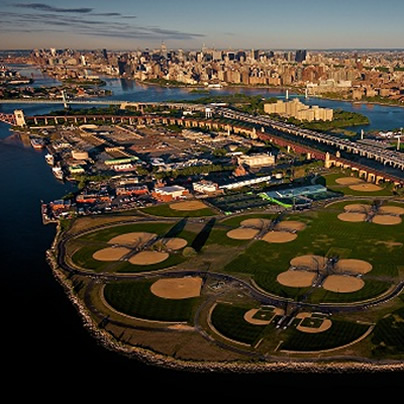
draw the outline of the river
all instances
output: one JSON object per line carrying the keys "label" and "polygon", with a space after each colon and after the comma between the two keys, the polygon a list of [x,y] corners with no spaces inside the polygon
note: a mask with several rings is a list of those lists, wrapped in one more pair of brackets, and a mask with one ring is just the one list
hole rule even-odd
{"label": "river", "polygon": [[[188,394],[198,397],[199,392],[220,392],[222,397],[260,397],[264,391],[273,391],[279,387],[324,385],[345,386],[380,387],[379,382],[385,386],[396,386],[400,379],[399,375],[352,375],[268,374],[248,375],[226,374],[198,374],[162,369],[132,360],[99,346],[96,341],[83,326],[81,319],[52,274],[45,260],[45,251],[49,248],[55,233],[54,225],[43,226],[40,217],[40,200],[53,200],[70,191],[73,186],[56,181],[44,159],[44,154],[24,145],[11,134],[7,125],[0,123],[0,161],[1,183],[0,214],[0,247],[2,284],[6,292],[3,302],[3,333],[7,342],[3,347],[7,361],[1,363],[11,378],[40,386],[51,382],[72,388],[95,381],[97,390],[112,387],[133,388],[133,398],[151,385],[155,394],[163,392],[173,398]],[[200,96],[183,89],[166,89],[138,86],[131,82],[108,78],[108,88],[112,87],[116,90],[115,97],[131,100],[149,101]],[[33,105],[9,105],[0,107],[0,112],[22,107],[29,114],[45,113],[55,106]],[[391,113],[388,118],[392,123],[396,117],[404,115],[404,110],[386,107]],[[384,107],[365,107],[374,117]],[[257,93],[268,94],[267,90],[257,90]],[[124,387],[123,382],[130,383]]]}

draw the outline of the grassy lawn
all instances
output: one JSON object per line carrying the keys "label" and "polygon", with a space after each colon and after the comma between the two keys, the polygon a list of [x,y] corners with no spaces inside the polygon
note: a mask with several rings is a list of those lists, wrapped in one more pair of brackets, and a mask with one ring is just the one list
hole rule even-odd
{"label": "grassy lawn", "polygon": [[376,345],[375,349],[373,351],[373,355],[376,357],[383,357],[387,354],[391,355],[404,354],[404,307],[395,311],[384,318],[378,321],[372,335],[372,343]]}
{"label": "grassy lawn", "polygon": [[225,267],[226,272],[250,274],[260,287],[277,295],[298,299],[308,290],[281,286],[276,279],[279,274],[287,270],[291,259],[297,256],[309,254],[324,256],[337,253],[343,258],[350,258],[359,259],[370,262],[373,267],[372,271],[362,277],[366,286],[357,292],[346,294],[339,294],[317,290],[311,297],[314,301],[355,301],[374,297],[388,289],[392,282],[397,276],[404,252],[403,246],[392,244],[404,241],[404,223],[393,226],[382,226],[367,222],[353,223],[340,221],[336,216],[343,211],[343,206],[352,202],[335,203],[328,209],[291,216],[290,219],[298,219],[307,223],[307,228],[299,232],[297,238],[293,242],[282,244],[272,244],[261,241],[255,241],[243,252]]}
{"label": "grassy lawn", "polygon": [[107,302],[118,311],[131,316],[152,320],[175,322],[187,322],[191,321],[192,313],[194,306],[198,303],[198,298],[194,298],[179,300],[163,299],[156,296],[150,291],[150,287],[156,281],[148,280],[143,281],[123,281],[110,283],[105,286],[104,295]]}
{"label": "grassy lawn", "polygon": [[159,235],[163,235],[174,225],[171,223],[136,223],[133,224],[117,226],[102,230],[90,233],[79,238],[77,240],[100,241],[107,242],[114,237],[122,234],[134,232],[144,232],[155,233]]}
{"label": "grassy lawn", "polygon": [[218,304],[214,309],[211,316],[212,323],[216,330],[224,336],[233,340],[252,345],[258,340],[266,326],[254,325],[249,323],[244,320],[244,314],[249,310],[248,308],[238,307],[226,304]]}
{"label": "grassy lawn", "polygon": [[121,234],[139,231],[146,231],[169,237],[177,237],[185,239],[190,246],[198,234],[184,229],[187,222],[180,221],[174,224],[172,223],[139,223],[131,225],[119,226],[103,230],[86,235],[76,239],[82,246],[72,255],[72,261],[80,267],[98,272],[111,272],[130,273],[137,272],[152,271],[178,265],[186,260],[181,251],[170,253],[170,257],[166,260],[158,264],[141,266],[132,264],[126,261],[108,262],[97,261],[93,258],[93,254],[99,250],[110,246],[107,242],[113,237]]}
{"label": "grassy lawn", "polygon": [[354,341],[360,337],[369,329],[368,325],[336,320],[332,320],[332,327],[325,331],[320,333],[305,333],[291,327],[287,332],[288,336],[285,342],[281,346],[280,350],[303,351],[315,351],[336,348],[347,344]]}
{"label": "grassy lawn", "polygon": [[203,209],[196,210],[190,211],[183,211],[175,210],[170,208],[169,203],[164,205],[160,205],[144,208],[139,211],[155,216],[174,217],[195,217],[212,216],[217,214],[211,208],[207,207]]}
{"label": "grassy lawn", "polygon": [[326,175],[318,179],[318,183],[321,183],[327,186],[331,191],[340,192],[346,195],[359,196],[389,196],[393,195],[389,185],[387,186],[380,183],[380,187],[383,188],[382,190],[373,192],[366,192],[356,191],[349,188],[349,186],[341,185],[335,181],[340,178],[351,177],[350,173],[347,172],[346,174],[340,172],[338,173],[334,173]]}
{"label": "grassy lawn", "polygon": [[224,224],[222,225],[230,226],[235,228],[239,226],[242,221],[249,219],[259,218],[272,220],[273,219],[278,215],[272,214],[256,213],[254,214],[239,215],[237,216],[231,217],[221,221],[220,223]]}

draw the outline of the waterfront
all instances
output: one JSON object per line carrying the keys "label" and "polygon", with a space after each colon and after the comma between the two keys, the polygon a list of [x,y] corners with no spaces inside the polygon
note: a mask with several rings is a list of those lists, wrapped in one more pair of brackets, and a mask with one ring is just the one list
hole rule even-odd
{"label": "waterfront", "polygon": [[[2,174],[3,193],[0,203],[2,222],[0,250],[3,256],[2,274],[6,284],[8,297],[13,304],[6,317],[13,331],[11,336],[12,346],[16,351],[14,366],[15,375],[32,376],[36,371],[38,362],[47,369],[39,376],[48,378],[54,373],[55,378],[60,374],[65,376],[74,369],[77,375],[83,378],[99,375],[109,380],[125,375],[138,385],[147,386],[152,379],[155,386],[170,387],[175,391],[176,381],[181,379],[182,385],[181,390],[196,390],[202,386],[207,391],[217,391],[219,387],[228,386],[234,389],[234,394],[242,394],[247,384],[250,391],[254,386],[258,395],[263,387],[288,386],[292,377],[296,386],[316,382],[331,383],[328,375],[304,375],[294,376],[278,374],[264,375],[200,375],[151,367],[106,350],[98,345],[89,333],[83,327],[81,319],[54,278],[45,260],[45,252],[52,242],[55,230],[53,226],[43,226],[40,219],[39,199],[49,200],[57,198],[71,189],[70,185],[63,185],[55,180],[44,159],[44,153],[23,146],[17,139],[11,137],[7,125],[0,124],[0,166]],[[333,375],[332,380],[335,385],[364,385],[377,376],[351,376]],[[146,98],[174,97],[172,91],[160,94],[161,88],[142,89]],[[46,106],[23,106],[13,105],[6,108],[23,107],[28,114],[42,113],[50,109]],[[383,378],[383,385],[388,386],[399,379],[386,374]],[[188,90],[170,88],[178,97],[183,96]]]}

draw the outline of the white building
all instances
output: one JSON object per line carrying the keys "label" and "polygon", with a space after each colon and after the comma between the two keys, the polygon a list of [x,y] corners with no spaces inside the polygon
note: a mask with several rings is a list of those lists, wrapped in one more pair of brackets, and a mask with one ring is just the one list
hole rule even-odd
{"label": "white building", "polygon": [[217,184],[211,181],[200,181],[192,184],[193,188],[194,191],[199,193],[206,194],[213,193],[217,192],[218,188]]}
{"label": "white building", "polygon": [[275,163],[275,155],[271,154],[261,153],[257,154],[245,155],[237,156],[238,164],[242,165],[244,164],[252,168],[264,167],[273,166]]}

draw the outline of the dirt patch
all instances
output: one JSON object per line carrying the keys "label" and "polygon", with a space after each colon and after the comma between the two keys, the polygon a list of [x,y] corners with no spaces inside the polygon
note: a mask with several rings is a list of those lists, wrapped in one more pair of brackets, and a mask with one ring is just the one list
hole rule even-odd
{"label": "dirt patch", "polygon": [[389,248],[391,249],[395,247],[402,247],[403,245],[404,244],[400,242],[388,241],[378,241],[374,244],[377,245],[384,245]]}
{"label": "dirt patch", "polygon": [[345,212],[347,213],[342,213],[338,215],[338,219],[342,221],[349,222],[364,222],[366,219],[367,215],[363,213],[357,213]]}
{"label": "dirt patch", "polygon": [[350,189],[355,191],[364,192],[375,192],[384,189],[379,186],[371,183],[360,183],[362,184],[353,185],[349,186]]}
{"label": "dirt patch", "polygon": [[296,328],[298,330],[302,332],[309,333],[320,333],[325,331],[329,329],[332,325],[332,321],[328,319],[323,319],[321,324],[317,327],[310,327],[301,325],[304,319],[312,317],[311,313],[307,313],[303,312],[304,313],[300,313],[295,317],[302,319],[302,320]]}
{"label": "dirt patch", "polygon": [[372,219],[372,223],[373,223],[381,225],[396,225],[401,223],[403,221],[402,220],[399,216],[387,215],[375,215]]}
{"label": "dirt patch", "polygon": [[276,229],[278,230],[293,231],[301,231],[305,229],[306,228],[306,224],[302,222],[296,221],[281,221],[276,225]]}
{"label": "dirt patch", "polygon": [[250,240],[254,238],[259,232],[259,230],[258,229],[248,228],[236,228],[238,229],[230,230],[227,234],[227,236],[232,239],[241,240]]}
{"label": "dirt patch", "polygon": [[364,274],[370,272],[373,268],[371,264],[367,262],[362,260],[352,259],[340,259],[335,266],[335,270],[343,272],[348,272]]}
{"label": "dirt patch", "polygon": [[322,256],[312,255],[305,255],[303,256],[299,256],[294,258],[290,261],[290,265],[293,267],[297,267],[306,268],[310,270],[319,270],[324,269],[327,263],[327,258]]}
{"label": "dirt patch", "polygon": [[203,209],[207,208],[207,207],[203,202],[195,200],[191,201],[187,201],[171,204],[169,205],[171,209],[179,211],[191,211]]}
{"label": "dirt patch", "polygon": [[131,264],[138,265],[151,265],[163,262],[164,261],[169,257],[169,254],[165,252],[151,251],[141,251],[135,255],[130,258],[129,261]]}
{"label": "dirt patch", "polygon": [[271,231],[273,232],[268,232],[263,238],[262,236],[262,240],[267,242],[270,243],[285,243],[290,242],[296,239],[297,238],[297,234],[292,233],[283,231]]}
{"label": "dirt patch", "polygon": [[269,219],[251,218],[253,219],[249,219],[243,220],[240,224],[241,226],[254,228],[258,229],[262,229],[264,227],[269,225],[271,221]]}
{"label": "dirt patch", "polygon": [[128,254],[131,250],[127,248],[123,247],[111,248],[113,247],[109,247],[96,251],[93,255],[94,260],[110,262],[108,261],[118,261],[123,257]]}
{"label": "dirt patch", "polygon": [[355,177],[342,177],[344,178],[339,178],[335,180],[336,183],[340,185],[354,185],[359,184],[363,182],[362,180]]}
{"label": "dirt patch", "polygon": [[361,213],[366,214],[370,211],[371,207],[370,205],[362,204],[349,204],[344,207],[344,210],[348,212],[357,212]]}
{"label": "dirt patch", "polygon": [[188,244],[186,240],[181,238],[169,238],[163,240],[164,243],[167,248],[174,251],[179,250],[183,248]]}
{"label": "dirt patch", "polygon": [[365,283],[362,279],[351,276],[339,275],[329,275],[325,280],[322,286],[324,289],[332,292],[343,293],[350,293],[355,292],[359,290],[363,287]]}
{"label": "dirt patch", "polygon": [[251,309],[244,314],[244,320],[249,323],[255,325],[267,325],[271,323],[272,318],[267,320],[263,320],[255,318],[253,317],[262,309]]}
{"label": "dirt patch", "polygon": [[281,285],[289,287],[310,287],[316,277],[316,274],[312,272],[295,270],[289,270],[282,273],[277,276],[277,280]]}
{"label": "dirt patch", "polygon": [[133,233],[128,233],[117,236],[111,239],[108,243],[111,244],[127,245],[135,247],[137,247],[150,241],[154,238],[157,237],[157,234],[144,232],[131,232]]}
{"label": "dirt patch", "polygon": [[153,294],[161,298],[178,300],[192,298],[200,296],[201,292],[202,280],[200,277],[185,277],[183,278],[174,278],[160,279],[151,285],[150,289]]}
{"label": "dirt patch", "polygon": [[396,206],[381,206],[379,210],[380,213],[394,215],[403,215],[404,213],[404,208]]}

